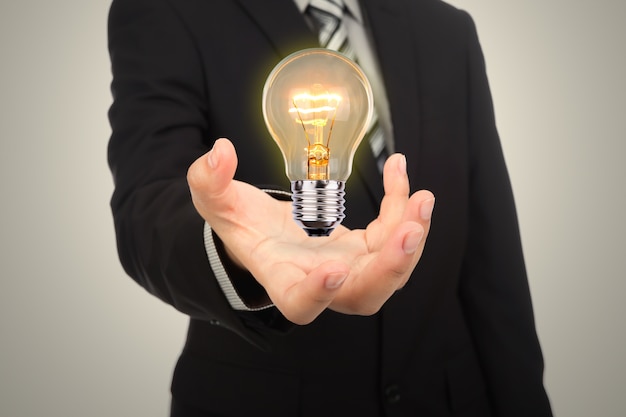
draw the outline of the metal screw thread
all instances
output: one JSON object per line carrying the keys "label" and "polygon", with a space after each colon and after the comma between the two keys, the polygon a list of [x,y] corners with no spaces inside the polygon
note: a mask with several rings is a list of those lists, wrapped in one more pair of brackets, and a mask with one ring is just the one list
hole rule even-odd
{"label": "metal screw thread", "polygon": [[328,236],[341,222],[345,218],[344,211],[345,181],[318,180],[301,180],[291,182],[292,191],[293,209],[294,220],[306,231],[309,236]]}

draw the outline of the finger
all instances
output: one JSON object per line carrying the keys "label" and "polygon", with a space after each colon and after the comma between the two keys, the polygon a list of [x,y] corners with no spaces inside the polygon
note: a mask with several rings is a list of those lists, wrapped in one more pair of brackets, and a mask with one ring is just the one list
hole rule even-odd
{"label": "finger", "polygon": [[383,174],[383,178],[385,194],[407,196],[409,192],[409,184],[406,169],[406,158],[404,154],[397,153],[390,156],[385,163]]}
{"label": "finger", "polygon": [[190,167],[188,171],[187,177],[193,200],[206,208],[220,209],[230,204],[228,197],[229,186],[232,182],[237,165],[237,158],[235,149],[232,143],[227,139],[218,139],[211,150],[206,154],[196,160]]}
{"label": "finger", "polygon": [[434,196],[429,190],[422,190],[413,194],[409,200],[402,216],[402,221],[389,240],[382,248],[378,257],[382,260],[372,263],[373,270],[380,268],[377,273],[388,271],[392,278],[397,277],[405,280],[412,271],[420,258],[430,229],[435,200]]}
{"label": "finger", "polygon": [[[417,222],[423,227],[424,233],[422,238],[414,254],[414,262],[417,263],[423,251],[427,237],[430,231],[432,214],[435,203],[435,197],[430,191],[424,190],[420,190],[412,195],[409,199],[403,217],[403,222]],[[404,249],[408,252],[407,242],[406,240]]]}
{"label": "finger", "polygon": [[274,268],[275,273],[271,276],[271,280],[264,280],[264,286],[275,305],[287,319],[296,324],[302,325],[310,323],[325,310],[332,301],[344,283],[349,273],[349,267],[339,262],[326,262],[316,268],[300,279],[293,277],[303,276],[304,272],[293,265],[286,264],[280,265],[280,268]]}
{"label": "finger", "polygon": [[402,221],[414,221],[418,222],[424,226],[427,232],[430,227],[430,224],[435,203],[435,197],[429,190],[420,190],[410,197],[403,214]]}
{"label": "finger", "polygon": [[380,211],[378,219],[387,229],[385,236],[401,221],[405,206],[408,200],[408,195],[410,191],[408,177],[406,171],[406,159],[404,155],[398,154],[393,154],[387,161],[385,165],[383,176],[385,195],[381,203]]}
{"label": "finger", "polygon": [[377,256],[368,266],[368,273],[375,277],[384,277],[383,281],[387,282],[386,286],[393,292],[405,283],[416,264],[422,249],[426,232],[424,228],[420,223],[412,222],[405,222],[400,225],[393,234]]}

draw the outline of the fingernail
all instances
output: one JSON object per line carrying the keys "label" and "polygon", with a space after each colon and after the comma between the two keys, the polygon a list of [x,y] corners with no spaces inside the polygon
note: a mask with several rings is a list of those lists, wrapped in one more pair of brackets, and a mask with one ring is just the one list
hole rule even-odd
{"label": "fingernail", "polygon": [[398,164],[398,167],[400,174],[405,175],[406,175],[406,168],[407,164],[406,157],[404,154],[401,154],[401,156],[400,160]]}
{"label": "fingernail", "polygon": [[425,201],[421,204],[420,211],[420,216],[422,219],[427,221],[431,219],[432,214],[435,202],[435,198],[432,198]]}
{"label": "fingernail", "polygon": [[331,274],[326,278],[325,285],[327,289],[335,289],[341,286],[347,277],[348,276],[343,273],[334,273],[336,274]]}
{"label": "fingernail", "polygon": [[416,252],[422,240],[424,232],[423,230],[415,230],[408,233],[404,240],[403,245],[403,249],[406,254],[412,254]]}
{"label": "fingernail", "polygon": [[210,168],[214,169],[217,167],[219,160],[219,156],[217,151],[214,146],[209,152],[207,156],[207,160],[210,167]]}

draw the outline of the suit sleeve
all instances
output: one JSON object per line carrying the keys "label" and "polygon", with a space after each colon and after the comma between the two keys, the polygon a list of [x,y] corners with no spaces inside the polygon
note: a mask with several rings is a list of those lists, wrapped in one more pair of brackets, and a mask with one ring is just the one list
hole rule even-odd
{"label": "suit sleeve", "polygon": [[173,9],[163,0],[114,0],[111,6],[108,25],[108,37],[113,79],[111,86],[114,101],[108,114],[112,130],[108,151],[108,162],[114,178],[115,188],[111,201],[120,260],[126,272],[149,292],[193,318],[210,321],[232,330],[256,345],[263,346],[264,342],[258,331],[264,327],[259,319],[271,322],[276,319],[276,311],[258,315],[233,312],[216,280],[205,251],[203,232],[205,223],[193,206],[186,180],[187,169],[193,161],[209,150],[213,140],[206,137],[210,118],[206,107],[207,94],[201,60],[193,39]]}
{"label": "suit sleeve", "polygon": [[473,22],[467,15],[468,32],[469,100],[470,164],[470,231],[460,288],[460,293],[487,384],[490,398],[496,416],[504,417],[525,416],[551,416],[550,406],[543,386],[543,360],[536,332],[513,195],[496,127],[492,102],[482,53]]}

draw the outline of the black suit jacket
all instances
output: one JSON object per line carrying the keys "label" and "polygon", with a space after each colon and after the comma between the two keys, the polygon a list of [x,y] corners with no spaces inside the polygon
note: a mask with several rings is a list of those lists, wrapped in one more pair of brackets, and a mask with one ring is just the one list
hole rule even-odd
{"label": "black suit jacket", "polygon": [[[240,160],[236,178],[254,184],[288,189],[281,156],[263,124],[260,98],[265,79],[278,60],[301,48],[318,46],[316,40],[291,0],[113,0],[109,21],[109,44],[113,73],[109,162],[116,183],[112,203],[121,262],[130,276],[152,293],[191,317],[188,338],[175,372],[172,389],[176,401],[221,415],[323,416],[548,416],[551,412],[542,383],[543,364],[534,324],[512,193],[496,129],[483,59],[473,22],[467,14],[437,0],[369,0],[361,3],[380,63],[391,110],[396,150],[406,154],[412,190],[430,189],[438,200],[425,252],[406,287],[396,293],[377,314],[370,317],[346,316],[327,311],[309,326],[290,326],[275,309],[254,313],[233,312],[219,288],[207,260],[203,240],[203,221],[192,206],[185,176],[188,166],[221,136],[233,140]],[[345,226],[363,227],[376,216],[383,186],[367,146],[360,146],[348,184]],[[247,274],[228,265],[229,273],[245,280]]]}

